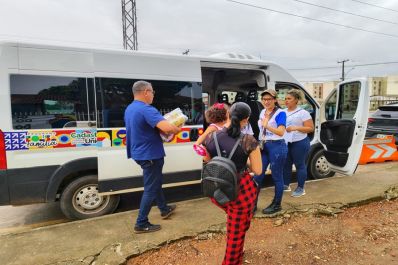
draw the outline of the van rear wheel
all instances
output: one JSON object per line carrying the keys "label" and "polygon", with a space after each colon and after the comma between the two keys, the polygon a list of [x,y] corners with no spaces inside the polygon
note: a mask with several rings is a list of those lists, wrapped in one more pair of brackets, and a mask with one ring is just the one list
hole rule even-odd
{"label": "van rear wheel", "polygon": [[114,212],[118,205],[120,199],[120,195],[111,195],[101,196],[98,192],[98,179],[97,175],[88,175],[79,178],[69,183],[62,193],[60,200],[61,209],[65,216],[70,219],[85,219],[100,216]]}
{"label": "van rear wheel", "polygon": [[322,149],[318,149],[318,150],[314,152],[314,153],[310,159],[308,167],[309,175],[314,179],[320,179],[327,178],[331,177],[335,175],[335,172],[331,170],[327,161],[324,155],[324,150]]}

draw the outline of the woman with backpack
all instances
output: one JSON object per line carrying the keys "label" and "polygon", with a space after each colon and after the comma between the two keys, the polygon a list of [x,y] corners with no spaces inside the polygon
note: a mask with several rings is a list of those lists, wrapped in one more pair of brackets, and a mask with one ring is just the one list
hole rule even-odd
{"label": "woman with backpack", "polygon": [[[238,102],[231,106],[230,111],[230,123],[228,127],[214,133],[209,135],[204,142],[207,152],[207,156],[203,157],[205,162],[210,161],[213,157],[218,156],[217,147],[218,145],[221,156],[227,158],[232,153],[232,157],[230,158],[235,165],[238,173],[238,193],[235,199],[222,205],[217,202],[213,197],[211,201],[227,213],[227,238],[226,251],[222,265],[242,264],[244,242],[246,231],[249,229],[251,220],[253,216],[253,209],[257,194],[257,189],[252,177],[249,173],[250,171],[257,175],[261,173],[262,168],[260,151],[257,140],[251,135],[241,133],[241,131],[248,123],[251,112],[250,108],[246,103]],[[235,144],[240,141],[235,150],[233,151]],[[249,170],[247,165],[249,160]],[[216,136],[217,143],[214,138]]]}
{"label": "woman with backpack", "polygon": [[[262,210],[262,214],[272,214],[281,211],[281,205],[284,188],[283,169],[287,154],[287,146],[283,137],[286,130],[286,114],[279,106],[277,99],[277,92],[273,89],[266,89],[261,95],[261,99],[265,107],[260,113],[259,122],[258,124],[260,129],[259,139],[262,146],[262,152],[261,150],[263,168],[261,173],[254,177],[254,179],[258,185],[258,193],[259,195],[261,185],[262,185],[268,165],[271,164],[272,178],[275,186],[274,197],[270,205]],[[254,212],[257,208],[255,206]]]}

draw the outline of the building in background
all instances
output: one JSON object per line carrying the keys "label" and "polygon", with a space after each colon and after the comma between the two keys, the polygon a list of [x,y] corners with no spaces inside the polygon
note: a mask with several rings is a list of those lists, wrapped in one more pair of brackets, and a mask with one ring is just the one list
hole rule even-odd
{"label": "building in background", "polygon": [[322,103],[330,93],[337,85],[340,81],[328,81],[326,82],[307,82],[303,83],[304,87],[310,95],[314,98],[320,103]]}
{"label": "building in background", "polygon": [[385,105],[391,103],[398,102],[398,75],[390,76],[392,75],[384,77],[372,77],[368,78],[368,84],[370,87],[370,93],[371,97],[370,106],[370,110],[376,110],[380,106]]}
{"label": "building in background", "polygon": [[[380,106],[385,105],[391,103],[398,102],[398,75],[392,75],[384,77],[368,77],[368,84],[370,91],[371,99],[370,106],[370,110],[376,110]],[[309,93],[313,97],[320,103],[322,103],[334,88],[337,86],[340,81],[328,81],[326,82],[304,82],[303,84],[305,88]]]}
{"label": "building in background", "polygon": [[395,96],[398,97],[398,75],[392,75],[394,76],[389,75],[391,76],[387,76],[387,87],[386,94],[391,96]]}

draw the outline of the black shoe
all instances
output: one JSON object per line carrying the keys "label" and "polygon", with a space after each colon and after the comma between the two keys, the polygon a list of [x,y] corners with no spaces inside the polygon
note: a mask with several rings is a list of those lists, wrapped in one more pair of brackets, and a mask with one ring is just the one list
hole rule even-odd
{"label": "black shoe", "polygon": [[134,232],[137,234],[144,233],[148,233],[157,231],[161,229],[161,226],[159,225],[152,224],[148,222],[146,225],[142,226],[135,226],[134,228]]}
{"label": "black shoe", "polygon": [[273,208],[276,203],[275,198],[274,198],[271,203],[271,204],[267,206],[264,210],[269,208]]}
{"label": "black shoe", "polygon": [[265,214],[273,214],[282,210],[281,205],[280,203],[276,203],[274,202],[266,208],[262,210],[262,213]]}
{"label": "black shoe", "polygon": [[172,204],[174,205],[169,205],[168,208],[168,210],[164,212],[161,213],[161,215],[162,219],[166,219],[172,215],[176,208],[176,205]]}

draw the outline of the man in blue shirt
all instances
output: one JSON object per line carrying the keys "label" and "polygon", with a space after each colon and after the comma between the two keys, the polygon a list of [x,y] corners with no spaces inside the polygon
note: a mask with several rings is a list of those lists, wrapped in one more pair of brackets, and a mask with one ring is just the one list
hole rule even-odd
{"label": "man in blue shirt", "polygon": [[161,115],[157,109],[149,104],[152,104],[155,92],[151,84],[145,81],[136,81],[133,86],[134,100],[126,109],[124,118],[127,132],[127,141],[126,145],[128,158],[132,158],[143,170],[144,191],[141,200],[139,214],[134,229],[135,233],[141,233],[152,232],[160,230],[162,226],[149,223],[148,217],[153,201],[156,201],[157,205],[161,212],[161,216],[164,220],[172,214],[176,207],[175,205],[167,205],[165,199],[162,188],[162,172],[165,153],[162,140],[159,133],[170,134],[174,134],[179,132],[180,128],[170,123]]}

